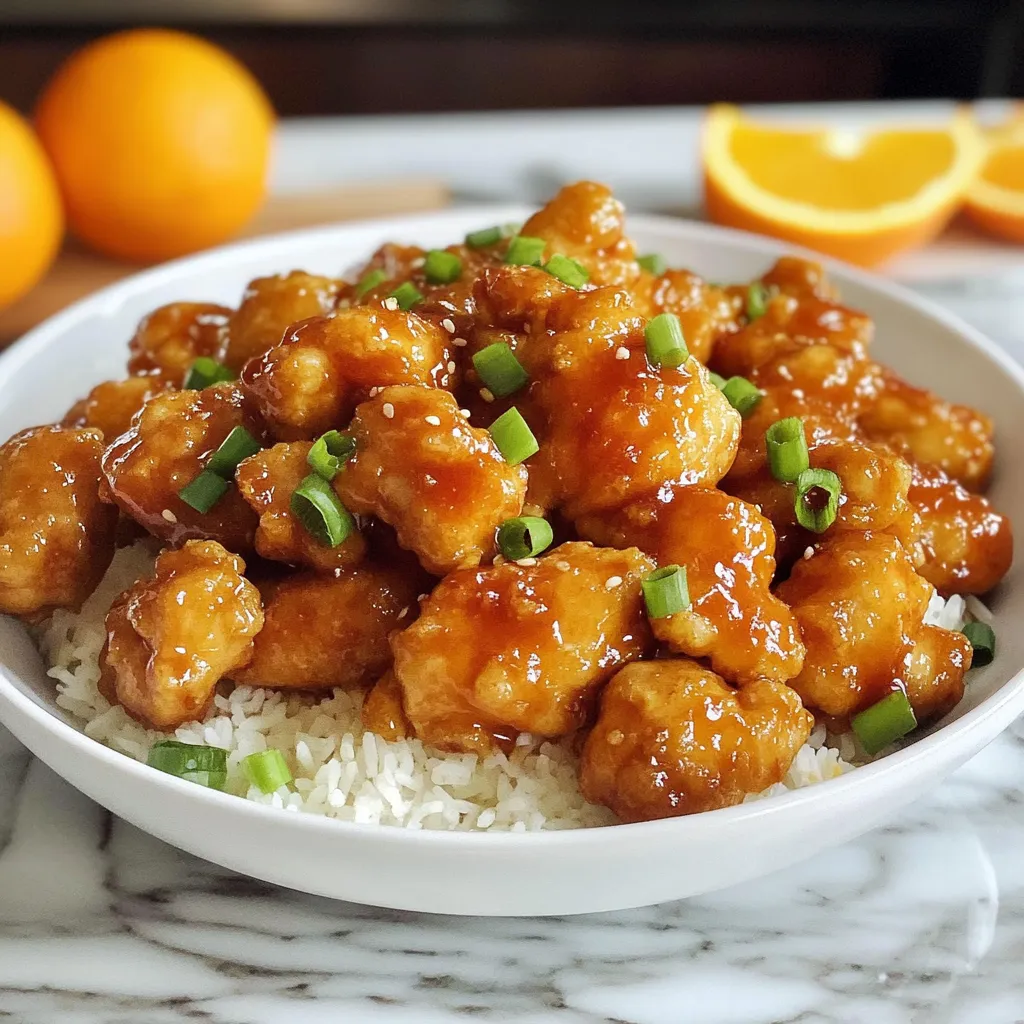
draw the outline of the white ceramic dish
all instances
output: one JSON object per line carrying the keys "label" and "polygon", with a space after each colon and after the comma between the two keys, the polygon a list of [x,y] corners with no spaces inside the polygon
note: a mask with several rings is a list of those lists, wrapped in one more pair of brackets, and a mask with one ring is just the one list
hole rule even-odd
{"label": "white ceramic dish", "polygon": [[[1024,709],[1024,586],[1018,564],[992,602],[1001,649],[993,665],[971,674],[966,698],[938,728],[895,755],[838,779],[769,800],[673,820],[590,830],[528,834],[447,833],[352,825],[267,808],[160,774],[83,736],[54,701],[54,688],[22,626],[0,616],[0,721],[55,771],[113,812],[171,844],[246,874],[308,892],[382,906],[457,914],[522,915],[579,913],[636,906],[698,894],[767,873],[866,831],[933,786],[992,739]],[[235,304],[250,278],[297,267],[335,275],[388,239],[441,245],[480,225],[522,219],[523,209],[486,208],[303,231],[231,246],[136,275],[77,304],[34,330],[0,358],[0,439],[20,428],[56,419],[95,382],[123,374],[127,340],[140,317],[161,303],[188,298]],[[1024,536],[1024,463],[1015,457],[1012,440],[1024,435],[1024,372],[989,342],[951,316],[898,287],[839,264],[830,268],[848,303],[866,310],[876,319],[878,357],[921,384],[990,412],[1003,442],[992,493],[999,508],[1012,516],[1019,536]],[[757,276],[784,247],[770,240],[678,220],[637,217],[629,225],[642,250],[662,251],[672,264],[691,267],[713,280],[742,280]]]}

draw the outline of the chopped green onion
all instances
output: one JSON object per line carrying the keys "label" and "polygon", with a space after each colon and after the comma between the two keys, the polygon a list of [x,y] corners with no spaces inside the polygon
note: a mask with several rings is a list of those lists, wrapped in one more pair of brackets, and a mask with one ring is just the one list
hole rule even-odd
{"label": "chopped green onion", "polygon": [[448,284],[454,282],[460,277],[462,269],[462,263],[458,256],[445,250],[433,249],[426,254],[424,265],[424,273],[428,282],[435,284]]}
{"label": "chopped green onion", "polygon": [[747,291],[746,310],[748,320],[753,321],[763,316],[766,311],[770,295],[768,288],[760,280],[750,284]]}
{"label": "chopped green onion", "polygon": [[769,427],[765,434],[765,443],[770,472],[775,479],[782,482],[794,482],[804,470],[809,467],[809,458],[802,420],[797,417],[789,417],[776,422]]}
{"label": "chopped green onion", "polygon": [[241,762],[242,770],[249,782],[259,788],[262,793],[269,794],[292,781],[293,777],[281,752],[275,748],[247,755]]}
{"label": "chopped green onion", "polygon": [[542,266],[545,271],[565,284],[577,289],[586,284],[589,279],[589,274],[585,267],[576,260],[561,254],[555,254]]}
{"label": "chopped green onion", "polygon": [[717,389],[723,390],[727,382],[725,378],[713,371],[709,371],[709,375],[712,382]]}
{"label": "chopped green onion", "polygon": [[661,313],[650,320],[645,330],[647,357],[654,366],[678,367],[690,357],[679,318],[673,313]]}
{"label": "chopped green onion", "polygon": [[405,281],[391,292],[388,297],[397,300],[399,308],[406,311],[410,310],[423,299],[423,295],[411,281]]}
{"label": "chopped green onion", "polygon": [[795,511],[797,520],[801,526],[815,533],[822,533],[834,523],[837,516],[839,499],[842,493],[842,484],[837,474],[827,469],[808,468],[801,472],[796,480]]}
{"label": "chopped green onion", "polygon": [[489,432],[495,444],[506,461],[512,465],[517,465],[539,451],[539,444],[523,417],[516,408],[512,407],[496,419],[489,428]]}
{"label": "chopped green onion", "polygon": [[502,523],[497,534],[497,543],[503,555],[511,561],[538,555],[550,545],[553,539],[553,531],[551,525],[541,517],[526,516],[509,519]]}
{"label": "chopped green onion", "polygon": [[190,482],[183,487],[178,493],[179,498],[199,513],[204,514],[210,511],[228,490],[229,482],[217,473],[205,468]]}
{"label": "chopped green onion", "polygon": [[224,789],[227,777],[227,752],[220,748],[185,743],[173,740],[157,742],[151,747],[147,760],[148,765],[166,773],[218,790]]}
{"label": "chopped green onion", "polygon": [[996,638],[993,629],[988,625],[978,620],[965,624],[962,631],[970,643],[973,649],[971,668],[982,667],[989,664],[993,661],[996,650]]}
{"label": "chopped green onion", "polygon": [[354,294],[356,299],[360,299],[366,294],[383,283],[389,278],[383,269],[378,268],[369,271],[360,279],[356,286]]}
{"label": "chopped green onion", "polygon": [[762,400],[763,394],[753,383],[741,376],[733,376],[721,386],[722,392],[733,408],[737,410],[744,419],[748,417]]}
{"label": "chopped green onion", "polygon": [[236,379],[236,374],[226,366],[209,357],[201,356],[192,363],[185,379],[183,387],[187,390],[201,390],[218,383]]}
{"label": "chopped green onion", "polygon": [[660,619],[688,609],[690,605],[686,569],[678,565],[668,565],[655,570],[642,581],[642,589],[648,616],[652,619]]}
{"label": "chopped green onion", "polygon": [[638,257],[637,262],[643,269],[656,276],[660,276],[665,273],[667,266],[666,262],[663,256],[657,253],[643,255]]}
{"label": "chopped green onion", "polygon": [[477,249],[484,248],[495,244],[506,237],[503,227],[498,225],[468,233],[465,237],[465,243],[468,247]]}
{"label": "chopped green onion", "polygon": [[206,463],[205,469],[230,480],[240,462],[262,450],[260,442],[243,426],[235,426]]}
{"label": "chopped green onion", "polygon": [[504,259],[505,264],[520,265],[540,265],[542,261],[546,242],[542,239],[528,236],[516,235],[511,240]]}
{"label": "chopped green onion", "polygon": [[341,502],[328,482],[315,472],[305,477],[292,494],[290,505],[291,511],[300,521],[308,532],[321,544],[331,547],[337,547],[356,529],[353,517]]}
{"label": "chopped green onion", "polygon": [[525,386],[529,381],[528,375],[506,342],[496,342],[474,354],[472,358],[473,365],[486,387],[498,398],[507,397]]}
{"label": "chopped green onion", "polygon": [[865,710],[854,716],[851,725],[863,748],[869,755],[873,755],[912,731],[917,727],[916,716],[904,690],[896,690]]}
{"label": "chopped green onion", "polygon": [[320,436],[314,443],[307,456],[307,463],[318,475],[328,481],[332,480],[355,451],[356,443],[354,436],[335,430],[331,430]]}

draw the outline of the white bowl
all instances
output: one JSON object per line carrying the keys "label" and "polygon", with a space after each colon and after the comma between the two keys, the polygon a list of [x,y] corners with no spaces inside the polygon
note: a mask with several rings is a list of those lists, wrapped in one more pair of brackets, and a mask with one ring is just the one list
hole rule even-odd
{"label": "white bowl", "polygon": [[[965,698],[941,725],[900,752],[835,780],[756,803],[671,820],[587,830],[526,834],[446,833],[341,823],[311,815],[287,813],[206,789],[148,768],[85,737],[54,701],[54,687],[23,627],[0,616],[0,721],[56,772],[111,811],[173,845],[246,874],[312,893],[400,909],[460,914],[545,915],[620,909],[699,894],[770,872],[865,832],[926,791],[989,742],[1024,709],[1024,590],[1017,565],[992,602],[1001,649],[993,665],[971,673]],[[332,275],[356,263],[385,239],[442,245],[475,227],[523,218],[523,209],[485,208],[309,230],[236,245],[143,272],[80,302],[37,328],[0,358],[0,439],[25,426],[55,420],[95,382],[123,374],[127,341],[140,317],[160,304],[185,298],[236,304],[246,282],[255,276],[299,267]],[[916,382],[990,413],[1003,443],[991,496],[1024,536],[1024,463],[1012,457],[1012,439],[1024,436],[1024,373],[1007,356],[956,318],[898,287],[840,264],[829,266],[847,302],[876,318],[878,356]],[[636,217],[629,226],[641,249],[662,252],[672,265],[690,266],[712,280],[745,280],[760,274],[785,247],[770,240],[678,220]]]}

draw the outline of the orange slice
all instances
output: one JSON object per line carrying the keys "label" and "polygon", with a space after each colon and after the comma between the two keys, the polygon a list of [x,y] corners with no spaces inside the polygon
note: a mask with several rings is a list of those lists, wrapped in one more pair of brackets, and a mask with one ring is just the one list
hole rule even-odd
{"label": "orange slice", "polygon": [[711,219],[718,223],[771,235],[865,266],[876,265],[897,253],[933,239],[953,215],[979,168],[985,149],[979,132],[968,111],[957,111],[947,124],[935,127],[901,127],[866,131],[806,129],[752,123],[731,105],[712,106],[705,125],[703,157],[706,206]]}
{"label": "orange slice", "polygon": [[967,193],[964,209],[969,218],[982,228],[999,237],[1017,242],[1024,242],[1024,121],[1018,116],[1013,121],[992,133],[988,141],[987,153],[979,174]]}

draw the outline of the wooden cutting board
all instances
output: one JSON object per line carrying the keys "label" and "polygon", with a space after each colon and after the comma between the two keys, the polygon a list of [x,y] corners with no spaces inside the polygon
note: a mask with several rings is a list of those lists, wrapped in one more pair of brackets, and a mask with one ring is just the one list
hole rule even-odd
{"label": "wooden cutting board", "polygon": [[[242,235],[248,237],[340,221],[436,209],[447,205],[449,198],[446,188],[436,182],[396,182],[378,185],[351,186],[326,192],[272,197]],[[13,341],[30,328],[74,301],[138,270],[138,266],[114,261],[89,251],[70,238],[46,277],[23,299],[0,312],[0,349]]]}

